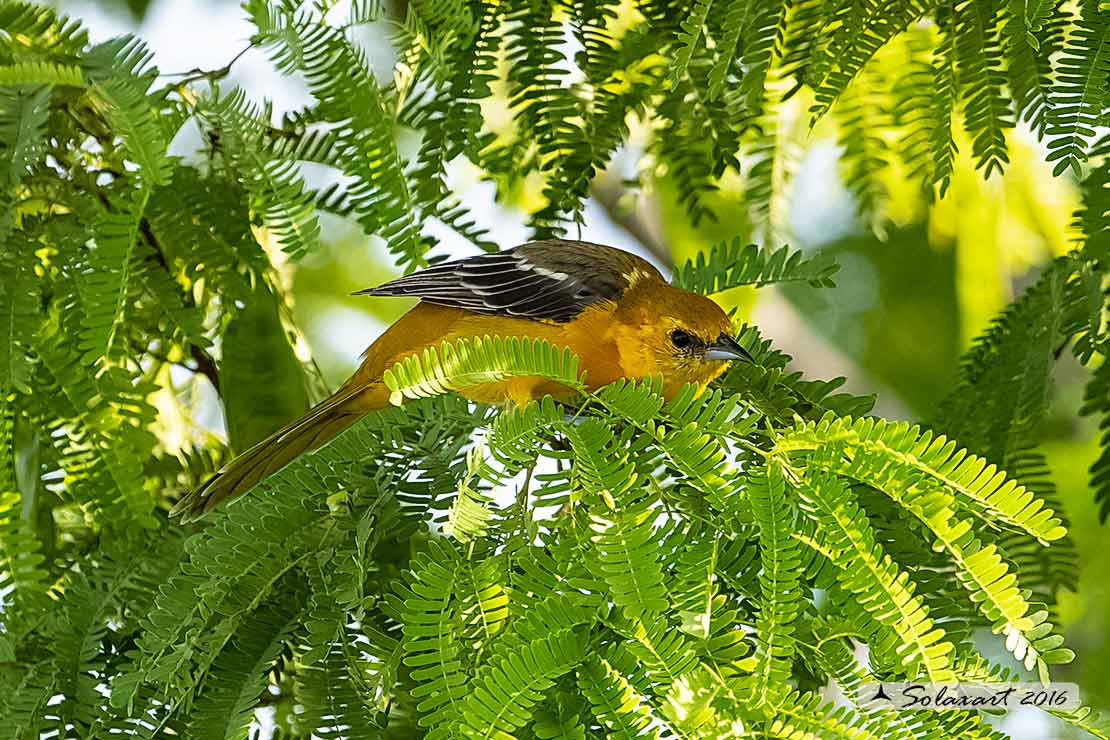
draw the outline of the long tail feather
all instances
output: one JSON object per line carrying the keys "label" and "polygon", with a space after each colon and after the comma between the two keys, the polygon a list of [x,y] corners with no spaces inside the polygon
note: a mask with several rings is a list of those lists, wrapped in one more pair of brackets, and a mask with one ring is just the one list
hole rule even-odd
{"label": "long tail feather", "polygon": [[324,444],[363,416],[371,409],[362,397],[369,391],[366,387],[342,388],[335,394],[314,407],[304,416],[290,423],[236,457],[206,482],[180,499],[171,511],[171,516],[180,515],[183,522],[189,522],[199,518],[224,501],[237,497],[271,474],[282,468],[300,454]]}

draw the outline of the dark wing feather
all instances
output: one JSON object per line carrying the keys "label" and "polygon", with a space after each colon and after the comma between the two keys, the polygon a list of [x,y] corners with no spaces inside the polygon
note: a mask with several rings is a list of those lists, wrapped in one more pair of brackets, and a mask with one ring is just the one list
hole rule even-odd
{"label": "dark wing feather", "polygon": [[619,299],[635,278],[663,279],[649,263],[634,255],[611,247],[578,241],[550,240],[528,243],[508,250],[444,263],[357,293],[378,296],[412,296],[432,303],[460,308],[477,313],[561,322],[570,321],[589,306],[603,301]]}

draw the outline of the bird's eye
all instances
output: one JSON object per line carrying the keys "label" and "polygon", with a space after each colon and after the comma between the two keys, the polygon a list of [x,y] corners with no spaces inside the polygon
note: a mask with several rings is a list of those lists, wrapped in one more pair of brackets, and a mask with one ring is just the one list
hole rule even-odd
{"label": "bird's eye", "polygon": [[691,346],[694,342],[694,338],[687,332],[680,330],[674,330],[670,335],[672,343],[677,349],[685,349]]}

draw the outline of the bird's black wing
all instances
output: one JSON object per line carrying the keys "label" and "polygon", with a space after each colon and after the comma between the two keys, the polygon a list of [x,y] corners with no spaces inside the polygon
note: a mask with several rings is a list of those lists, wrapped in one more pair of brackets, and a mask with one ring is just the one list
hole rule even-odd
{"label": "bird's black wing", "polygon": [[560,322],[570,321],[591,304],[619,299],[632,282],[640,278],[663,279],[650,264],[635,255],[610,247],[579,241],[549,240],[532,242],[507,250],[444,263],[357,293],[378,296],[411,296],[436,304],[460,308],[480,314],[514,317]]}

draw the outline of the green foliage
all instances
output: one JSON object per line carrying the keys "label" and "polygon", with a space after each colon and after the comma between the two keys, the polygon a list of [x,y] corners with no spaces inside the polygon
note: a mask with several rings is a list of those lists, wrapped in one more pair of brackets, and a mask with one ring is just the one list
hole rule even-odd
{"label": "green foliage", "polygon": [[761,598],[757,626],[759,664],[754,676],[754,695],[760,703],[776,700],[787,684],[796,651],[793,623],[802,607],[805,596],[800,587],[801,554],[799,544],[793,536],[795,509],[788,504],[784,494],[787,482],[778,467],[770,467],[764,473],[751,476],[748,494],[760,533],[760,555],[764,574],[760,581]]}
{"label": "green foliage", "polygon": [[1009,160],[1006,151],[1005,132],[1014,126],[1012,104],[1005,83],[1001,37],[1002,25],[999,21],[1002,9],[993,2],[983,3],[970,0],[956,5],[951,20],[951,32],[954,36],[953,48],[961,90],[966,99],[964,111],[964,127],[973,140],[972,156],[988,178],[992,172],[1001,171]]}
{"label": "green foliage", "polygon": [[220,379],[229,444],[234,451],[245,451],[288,422],[302,415],[309,405],[302,371],[281,323],[278,308],[266,287],[260,285],[248,298],[242,311],[229,321],[223,334],[224,345]]}
{"label": "green foliage", "polygon": [[1105,123],[1106,110],[1110,96],[1110,14],[1097,2],[1088,0],[1080,4],[1079,18],[1064,48],[1057,72],[1057,82],[1053,89],[1053,104],[1048,115],[1049,161],[1058,161],[1053,172],[1059,174],[1070,167],[1077,170],[1085,158],[1085,148],[1095,136],[1095,126]]}
{"label": "green foliage", "polygon": [[717,245],[707,253],[699,253],[693,261],[675,271],[672,283],[687,290],[703,294],[710,294],[746,285],[762,286],[767,284],[792,281],[804,281],[814,287],[832,286],[832,277],[839,268],[832,260],[820,255],[807,258],[801,253],[784,247],[774,251],[761,250],[754,245],[744,245],[738,240]]}
{"label": "green foliage", "polygon": [[555,347],[543,340],[514,337],[486,337],[459,341],[452,344],[444,343],[439,349],[429,348],[420,355],[413,355],[386,371],[383,380],[391,392],[390,402],[400,405],[406,399],[422,398],[466,387],[498,382],[517,375],[530,375],[559,382],[570,388],[582,388],[578,370],[577,359],[568,349]]}
{"label": "green foliage", "polygon": [[[982,646],[1045,679],[1073,657],[1056,628],[1056,591],[1075,584],[1075,555],[1039,443],[1058,357],[1067,350],[1094,372],[1083,411],[1110,425],[1105,289],[1110,266],[1106,138],[1094,140],[1107,106],[1107,12],[1097,3],[796,1],[414,2],[402,20],[379,2],[352,2],[346,19],[331,4],[249,1],[253,48],[264,49],[278,71],[306,83],[310,104],[290,113],[222,81],[224,70],[178,79],[161,76],[141,42],[129,37],[92,45],[80,24],[26,3],[0,2],[0,589],[0,724],[14,737],[247,737],[260,705],[271,705],[282,737],[724,737],[737,733],[788,737],[997,737],[979,714],[897,715],[865,706],[855,692],[866,674],[851,650],[866,644],[870,672],[882,678],[948,680],[1011,676],[979,653]],[[887,179],[900,169],[931,196],[945,191],[955,168],[955,126],[967,129],[975,162],[988,176],[1007,165],[1009,129],[1026,122],[1058,170],[1086,171],[1076,251],[1054,261],[974,344],[928,428],[869,416],[875,397],[837,393],[844,380],[807,380],[753,326],[736,327],[755,363],[736,363],[710,388],[663,397],[659,378],[627,379],[585,394],[578,357],[547,342],[510,336],[448,342],[402,361],[384,376],[397,407],[373,414],[198,523],[184,528],[165,512],[229,457],[197,412],[219,399],[233,447],[244,447],[301,410],[317,383],[291,315],[285,257],[303,261],[321,248],[325,212],[381,240],[402,270],[436,262],[433,221],[488,250],[488,233],[449,191],[452,163],[469,162],[495,183],[502,202],[527,193],[533,235],[567,235],[617,151],[644,150],[637,184],[671,191],[692,222],[742,207],[764,247],[728,239],[674,269],[675,284],[704,294],[788,282],[809,290],[832,285],[832,259],[778,246],[794,160],[784,126],[795,99],[841,137],[841,168],[865,219],[881,230],[893,199]],[[543,378],[582,398],[497,409],[466,402],[449,391],[518,377]],[[393,31],[398,63],[392,81],[372,70],[357,31],[370,23]],[[1110,443],[1091,474],[1104,518],[1110,507]],[[184,128],[202,131],[202,152],[169,153]],[[1084,708],[1061,718],[1105,737],[1098,715]],[[822,704],[822,689],[835,682],[846,693],[841,706]]]}

